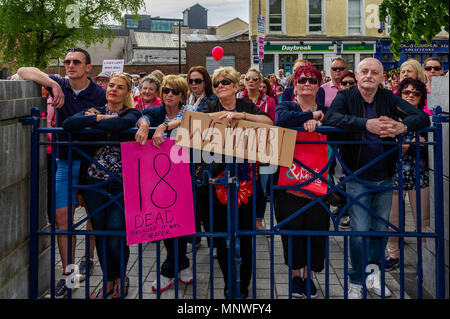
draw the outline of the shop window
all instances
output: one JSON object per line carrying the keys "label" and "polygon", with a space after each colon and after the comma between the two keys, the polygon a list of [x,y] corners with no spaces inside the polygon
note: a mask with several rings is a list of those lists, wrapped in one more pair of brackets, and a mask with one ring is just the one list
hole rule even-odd
{"label": "shop window", "polygon": [[303,54],[303,59],[304,59],[310,62],[320,71],[324,69],[324,58],[322,54]]}
{"label": "shop window", "polygon": [[348,35],[362,35],[362,19],[361,0],[348,0],[348,5],[347,10],[348,8],[347,17],[347,25]]}
{"label": "shop window", "polygon": [[267,1],[269,10],[268,11],[268,25],[269,33],[282,33],[283,31],[283,21],[284,13],[283,15],[284,7],[284,0],[269,0]]}
{"label": "shop window", "polygon": [[274,66],[274,55],[270,54],[266,54],[264,57],[263,62],[263,76],[267,78],[268,74],[275,73]]}
{"label": "shop window", "polygon": [[345,60],[346,64],[348,70],[354,72],[355,68],[355,55],[353,54],[344,54],[340,56]]}
{"label": "shop window", "polygon": [[308,32],[311,33],[324,33],[324,19],[325,21],[324,12],[324,1],[322,0],[309,0],[307,9],[308,15]]}
{"label": "shop window", "polygon": [[437,54],[437,58],[439,58],[440,59],[442,63],[448,63],[449,59],[449,55],[445,53],[444,54],[440,53],[441,54]]}

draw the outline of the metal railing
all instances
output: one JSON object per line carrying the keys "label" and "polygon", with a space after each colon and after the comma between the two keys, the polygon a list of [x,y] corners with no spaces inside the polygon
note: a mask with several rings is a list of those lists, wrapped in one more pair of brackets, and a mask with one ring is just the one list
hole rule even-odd
{"label": "metal railing", "polygon": [[[274,211],[274,192],[284,189],[293,188],[302,191],[300,187],[277,186],[272,175],[269,176],[270,212],[268,229],[257,231],[255,226],[256,210],[256,196],[252,196],[253,226],[251,230],[241,230],[238,224],[238,214],[237,195],[239,187],[239,180],[236,174],[236,162],[226,164],[225,177],[213,179],[211,175],[212,165],[204,172],[202,182],[195,180],[194,165],[191,165],[191,171],[194,195],[194,208],[196,199],[195,191],[203,185],[208,184],[208,194],[210,231],[198,232],[194,235],[185,237],[192,241],[193,299],[197,298],[197,281],[195,243],[204,236],[210,244],[210,289],[209,298],[214,299],[213,247],[215,238],[225,238],[228,248],[228,284],[231,298],[240,298],[240,267],[242,260],[240,253],[240,236],[252,236],[253,253],[252,273],[255,280],[256,266],[256,236],[268,236],[270,244],[270,298],[275,298],[275,268],[274,264],[275,236],[287,235],[290,248],[289,254],[288,277],[292,275],[292,236],[305,236],[307,240],[307,265],[310,270],[311,238],[315,236],[325,236],[325,289],[324,298],[330,298],[330,262],[329,241],[331,236],[342,236],[344,244],[344,298],[348,298],[348,261],[349,253],[348,244],[350,236],[362,236],[364,251],[366,251],[368,237],[380,237],[383,248],[387,237],[399,237],[400,257],[400,298],[405,298],[404,247],[404,238],[417,238],[417,298],[422,298],[422,238],[431,238],[435,240],[436,248],[435,274],[436,278],[436,298],[445,298],[445,255],[444,240],[442,123],[448,123],[448,116],[444,116],[437,107],[434,114],[432,126],[416,133],[416,142],[381,142],[393,146],[390,151],[381,155],[354,173],[349,170],[342,161],[338,151],[338,144],[365,144],[361,142],[339,141],[322,142],[332,147],[333,153],[331,159],[321,172],[309,171],[328,185],[327,195],[320,196],[309,193],[314,199],[311,203],[303,207],[288,219],[276,223]],[[358,179],[359,174],[377,162],[383,160],[392,152],[398,152],[398,166],[401,173],[402,144],[417,145],[416,160],[420,160],[419,145],[426,145],[434,154],[434,211],[429,213],[435,216],[434,232],[421,232],[420,193],[417,197],[417,231],[406,231],[405,226],[405,206],[403,201],[399,201],[399,226],[394,226],[387,220],[381,220],[395,231],[389,232],[374,232],[340,231],[338,226],[340,219],[352,204],[363,206],[371,214],[377,214],[348,194],[341,188],[352,179]],[[123,256],[125,241],[125,231],[78,230],[97,211],[93,212],[73,225],[72,209],[68,209],[68,230],[56,229],[55,218],[55,200],[50,204],[50,227],[39,228],[39,192],[47,190],[40,190],[39,171],[39,148],[51,144],[53,148],[58,144],[68,147],[69,182],[72,174],[71,170],[72,154],[77,153],[86,160],[101,165],[81,149],[87,145],[119,145],[119,142],[91,142],[73,141],[72,135],[60,128],[40,128],[40,115],[38,109],[32,109],[32,117],[22,122],[27,125],[32,125],[31,136],[30,218],[30,245],[29,298],[38,298],[39,272],[50,271],[50,297],[53,298],[55,293],[55,240],[57,235],[68,235],[68,253],[72,248],[71,235],[85,236],[86,258],[94,258],[89,253],[89,235],[102,236],[105,246],[105,236],[119,236],[121,240],[121,256]],[[291,219],[301,214],[317,203],[327,210],[333,226],[331,230],[323,231],[301,230],[283,230],[282,227]],[[214,232],[213,225],[214,214],[213,209],[214,185],[223,185],[227,187],[227,231],[223,233]],[[51,255],[50,260],[51,269],[38,269],[39,248],[38,241],[39,236],[50,236]],[[344,179],[335,184],[320,176],[330,166],[333,159],[339,161],[347,173]],[[335,190],[347,198],[347,203],[336,218],[326,202],[326,196]],[[138,298],[143,298],[143,245],[138,244]],[[68,140],[47,142],[39,137],[47,133],[68,135]],[[56,157],[53,151],[51,163],[52,182],[47,191],[55,193],[55,182]],[[156,275],[159,279],[161,265],[160,242],[156,242]],[[419,133],[432,132],[433,140],[426,142],[420,142]],[[331,127],[320,127],[316,130],[321,133],[345,132]],[[400,184],[386,189],[399,191],[399,198],[403,198],[403,184],[400,177]],[[385,281],[385,263],[382,257],[381,266],[381,282]],[[89,275],[86,281],[85,297],[89,298],[90,290]],[[256,279],[251,287],[253,298],[257,297]],[[175,273],[178,273],[179,255],[175,253]],[[177,253],[180,244],[180,238],[175,238],[174,248]],[[77,189],[86,190],[92,187],[87,185],[75,185]],[[126,278],[122,259],[121,264],[121,279]],[[292,298],[292,280],[289,278],[289,298]],[[310,297],[311,281],[307,280],[307,296]],[[175,280],[175,298],[178,298],[178,280]],[[112,173],[110,178],[120,182],[121,177]],[[256,193],[256,181],[253,173],[253,194]],[[71,196],[68,196],[67,207],[72,207]],[[102,274],[104,289],[106,284],[106,274]],[[72,190],[72,185],[68,182],[68,195]],[[116,202],[123,193],[110,200]],[[92,134],[96,130],[83,130]],[[157,298],[161,297],[161,292],[157,290]],[[419,176],[418,164],[415,176]],[[68,263],[72,263],[70,252]],[[419,177],[416,181],[419,190]],[[131,128],[130,133],[136,130]],[[253,164],[254,174],[256,169]]]}

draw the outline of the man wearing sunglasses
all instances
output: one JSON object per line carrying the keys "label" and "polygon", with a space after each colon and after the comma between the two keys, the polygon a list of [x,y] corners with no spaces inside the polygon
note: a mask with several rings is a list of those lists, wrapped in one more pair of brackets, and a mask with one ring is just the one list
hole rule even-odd
{"label": "man wearing sunglasses", "polygon": [[441,76],[444,74],[444,70],[442,64],[442,63],[439,58],[435,57],[431,57],[427,59],[426,59],[424,63],[424,68],[427,80],[426,86],[428,91],[431,92],[431,89],[432,77],[437,76]]}
{"label": "man wearing sunglasses", "polygon": [[[358,179],[352,178],[346,183],[346,193],[350,196],[348,200],[356,199],[358,203],[352,203],[348,209],[350,217],[350,226],[352,231],[370,232],[388,232],[387,224],[392,203],[394,176],[398,159],[398,152],[391,150],[396,145],[381,144],[377,142],[386,141],[395,141],[396,136],[405,133],[422,129],[430,125],[429,116],[389,90],[379,87],[383,79],[383,66],[379,60],[372,58],[366,58],[359,63],[356,74],[357,85],[344,90],[339,91],[324,119],[323,124],[347,130],[338,140],[359,141],[364,143],[339,145],[341,157],[346,166],[354,174],[358,171]],[[366,277],[365,269],[382,269],[381,262],[384,258],[385,242],[380,236],[366,237],[366,252],[363,251],[364,243],[362,236],[350,236],[350,255],[352,267],[349,273],[348,299],[363,299],[363,283],[376,294],[380,296],[389,297],[392,293],[381,280],[381,275],[380,271],[373,272]],[[373,187],[386,188],[372,193]],[[368,168],[360,169],[376,159],[376,163],[370,164]],[[368,207],[373,214],[365,208]]]}
{"label": "man wearing sunglasses", "polygon": [[345,60],[339,57],[338,57],[332,60],[330,69],[331,81],[325,83],[321,86],[325,92],[325,107],[329,107],[336,96],[337,92],[341,89],[341,81],[345,73],[347,73],[347,68]]}
{"label": "man wearing sunglasses", "polygon": [[[47,88],[53,98],[53,106],[56,112],[56,127],[61,127],[65,119],[89,107],[103,107],[106,103],[106,91],[87,76],[92,68],[90,54],[82,48],[71,48],[66,51],[64,63],[67,78],[47,74],[34,67],[22,67],[18,71],[19,76],[25,80],[31,80]],[[55,180],[55,221],[57,230],[68,230],[68,209],[69,195],[72,199],[72,219],[75,209],[79,204],[75,194],[77,190],[73,187],[72,194],[68,194],[69,163],[67,147],[56,145],[56,162],[57,166]],[[65,284],[65,277],[70,274],[67,270],[69,256],[67,236],[58,235],[58,244],[63,266],[63,275],[56,285],[55,298],[64,298],[67,294],[68,289]],[[72,152],[72,185],[77,185],[79,178],[81,159],[77,153]],[[85,279],[86,262],[84,258],[79,268],[81,279]],[[75,235],[72,240],[72,254],[71,263],[75,263],[74,256],[76,241]],[[67,134],[56,134],[56,140],[61,141],[67,140]],[[89,255],[92,259],[95,242],[92,239]],[[90,274],[94,265],[91,260]]]}

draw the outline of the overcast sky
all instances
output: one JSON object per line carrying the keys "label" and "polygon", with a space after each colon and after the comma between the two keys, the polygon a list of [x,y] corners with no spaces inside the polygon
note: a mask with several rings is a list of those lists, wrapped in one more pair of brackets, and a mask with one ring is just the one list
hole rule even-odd
{"label": "overcast sky", "polygon": [[237,17],[249,23],[249,0],[145,0],[146,6],[145,11],[141,10],[140,14],[149,14],[152,16],[159,16],[162,18],[183,18],[182,12],[186,9],[198,3],[207,9],[208,9],[208,26],[217,26],[222,24]]}

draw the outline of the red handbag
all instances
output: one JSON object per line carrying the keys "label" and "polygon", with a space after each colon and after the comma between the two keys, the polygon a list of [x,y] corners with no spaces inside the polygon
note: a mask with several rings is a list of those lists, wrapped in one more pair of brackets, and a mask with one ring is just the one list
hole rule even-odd
{"label": "red handbag", "polygon": [[[301,187],[301,189],[307,190],[317,196],[321,196],[327,194],[327,183],[314,175],[294,160],[290,168],[285,167],[281,167],[278,182],[278,186],[294,186],[311,180],[311,182]],[[294,154],[294,158],[317,173],[318,173],[328,164],[328,151],[327,144],[296,144]],[[296,141],[321,142],[327,141],[326,135],[323,135],[316,132],[298,132]],[[286,191],[300,197],[304,197],[312,199],[312,197],[300,191],[290,189]],[[323,172],[322,176],[324,179],[328,179],[328,169]]]}

